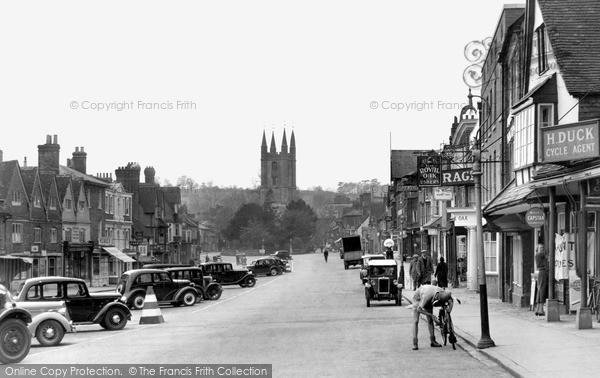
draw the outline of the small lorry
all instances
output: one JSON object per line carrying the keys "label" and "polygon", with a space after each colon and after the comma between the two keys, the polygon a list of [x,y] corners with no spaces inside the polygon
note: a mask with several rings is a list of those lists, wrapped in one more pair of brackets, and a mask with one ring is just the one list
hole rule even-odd
{"label": "small lorry", "polygon": [[344,265],[345,269],[349,269],[349,266],[362,265],[362,257],[364,253],[362,249],[361,238],[357,235],[354,236],[344,237],[342,238],[343,254]]}

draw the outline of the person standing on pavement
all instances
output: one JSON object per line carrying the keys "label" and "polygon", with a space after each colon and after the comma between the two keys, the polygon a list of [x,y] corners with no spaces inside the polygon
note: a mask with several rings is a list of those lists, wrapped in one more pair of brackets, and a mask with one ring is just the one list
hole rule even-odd
{"label": "person standing on pavement", "polygon": [[323,253],[325,262],[327,262],[328,258],[328,255],[329,253],[327,249],[325,249]]}
{"label": "person standing on pavement", "polygon": [[444,289],[447,288],[448,284],[448,267],[446,263],[445,262],[443,257],[440,257],[440,261],[437,265],[435,271],[435,276],[437,280],[438,284],[438,286]]}
{"label": "person standing on pavement", "polygon": [[536,298],[536,303],[535,316],[545,316],[544,308],[544,304],[548,296],[548,260],[543,243],[539,242],[536,247],[535,258],[536,265],[538,269],[538,290]]}
{"label": "person standing on pavement", "polygon": [[421,256],[418,261],[417,268],[418,269],[419,285],[431,284],[431,277],[433,273],[433,266],[432,259],[429,255],[429,253],[426,249],[421,251]]}
{"label": "person standing on pavement", "polygon": [[416,254],[414,254],[410,263],[409,268],[409,275],[411,279],[412,285],[412,290],[416,290],[418,287],[418,269],[417,271],[418,260],[419,256]]}
{"label": "person standing on pavement", "polygon": [[426,315],[430,337],[430,347],[442,347],[435,339],[434,328],[434,321],[439,324],[439,320],[433,314],[433,307],[436,305],[442,305],[442,303],[449,302],[448,312],[451,312],[453,305],[453,300],[450,292],[445,291],[440,287],[432,285],[421,285],[415,292],[413,296],[413,350],[418,350],[418,325],[421,313],[422,314]]}

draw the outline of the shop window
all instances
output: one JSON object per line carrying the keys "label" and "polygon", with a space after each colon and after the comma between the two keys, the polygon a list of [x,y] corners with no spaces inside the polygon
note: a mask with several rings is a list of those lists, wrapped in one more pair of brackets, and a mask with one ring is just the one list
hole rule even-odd
{"label": "shop window", "polygon": [[497,233],[484,233],[484,250],[485,256],[486,272],[493,273],[498,273],[498,263],[497,240]]}

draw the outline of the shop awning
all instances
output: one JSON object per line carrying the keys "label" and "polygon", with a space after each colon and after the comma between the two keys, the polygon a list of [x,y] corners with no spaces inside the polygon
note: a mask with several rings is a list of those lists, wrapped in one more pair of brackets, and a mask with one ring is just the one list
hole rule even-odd
{"label": "shop awning", "polygon": [[113,247],[102,247],[102,249],[110,254],[115,257],[127,263],[129,262],[133,262],[137,261],[128,256],[117,248]]}
{"label": "shop awning", "polygon": [[439,217],[434,217],[428,222],[424,225],[421,227],[424,229],[431,229],[441,227],[441,216],[437,216]]}
{"label": "shop awning", "polygon": [[533,195],[535,190],[531,183],[528,183],[517,186],[516,185],[514,180],[502,190],[483,210],[485,215],[495,215],[515,213],[526,211],[531,207],[527,202],[528,198]]}
{"label": "shop awning", "polygon": [[488,226],[484,227],[485,231],[494,232],[503,231],[501,232],[506,232],[529,231],[533,228],[526,223],[525,218],[522,214],[507,214],[499,217],[488,222]]}
{"label": "shop awning", "polygon": [[0,255],[0,259],[15,260],[21,260],[29,264],[32,264],[33,262],[33,258],[24,257],[8,255]]}

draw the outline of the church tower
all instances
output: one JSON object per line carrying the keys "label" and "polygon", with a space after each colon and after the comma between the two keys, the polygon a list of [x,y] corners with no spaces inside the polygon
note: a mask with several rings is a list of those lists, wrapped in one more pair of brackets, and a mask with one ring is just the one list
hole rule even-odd
{"label": "church tower", "polygon": [[294,130],[292,130],[289,147],[287,141],[286,132],[284,128],[280,152],[277,152],[274,131],[272,133],[269,149],[267,146],[267,141],[265,131],[263,133],[261,148],[261,185],[260,189],[261,203],[273,203],[285,205],[296,199],[296,151]]}

